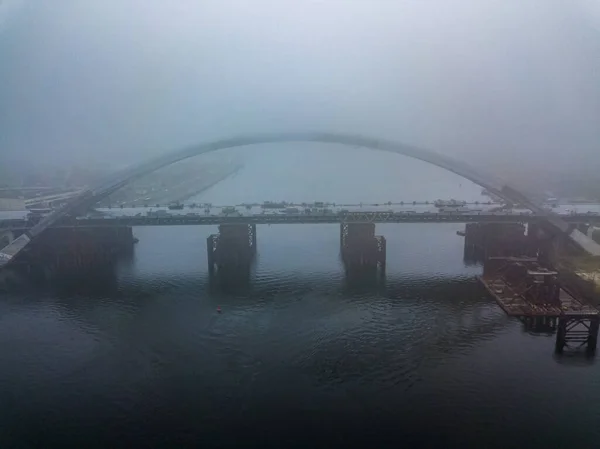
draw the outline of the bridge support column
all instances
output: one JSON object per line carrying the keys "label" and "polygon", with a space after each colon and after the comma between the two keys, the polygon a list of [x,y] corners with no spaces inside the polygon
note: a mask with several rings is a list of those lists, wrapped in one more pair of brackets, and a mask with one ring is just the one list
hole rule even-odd
{"label": "bridge support column", "polygon": [[135,240],[133,236],[131,227],[98,226],[100,227],[60,227],[47,229],[32,246],[30,251],[26,256],[27,266],[35,271],[44,273],[44,277],[50,277],[68,275],[79,275],[86,272],[94,273],[101,269],[110,268],[122,257],[131,253]]}
{"label": "bridge support column", "polygon": [[386,265],[386,241],[385,237],[375,235],[375,223],[342,223],[340,226],[340,245],[341,257],[347,272],[351,271],[374,272],[380,271],[381,275],[385,273]]}
{"label": "bridge support column", "polygon": [[487,258],[495,256],[511,256],[534,255],[537,251],[525,234],[525,226],[518,223],[468,223],[465,228],[464,235],[465,239],[464,246],[464,261],[470,263],[484,262]]}
{"label": "bridge support column", "polygon": [[485,234],[483,231],[483,227],[478,223],[466,223],[464,234],[464,261],[469,264],[480,262],[485,259]]}
{"label": "bridge support column", "polygon": [[207,239],[207,252],[209,273],[213,274],[216,270],[221,271],[225,270],[239,272],[248,271],[256,255],[257,239],[256,228],[256,224],[223,224],[219,226],[219,233],[210,235]]}
{"label": "bridge support column", "polygon": [[565,316],[559,318],[556,337],[556,353],[562,353],[565,348],[571,349],[575,349],[585,348],[588,353],[594,353],[597,347],[598,335],[600,327],[600,318],[597,316],[590,317],[580,316]]}

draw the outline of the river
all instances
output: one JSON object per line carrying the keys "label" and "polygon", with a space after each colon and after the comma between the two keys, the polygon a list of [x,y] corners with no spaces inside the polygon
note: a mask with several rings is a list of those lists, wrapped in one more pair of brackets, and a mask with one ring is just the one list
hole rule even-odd
{"label": "river", "polygon": [[[377,233],[387,237],[387,275],[383,282],[367,284],[346,279],[339,261],[339,226],[331,225],[258,226],[258,258],[249,284],[214,287],[208,282],[205,239],[216,227],[135,228],[139,241],[132,259],[123,262],[112,276],[41,288],[24,288],[0,295],[0,448],[234,447],[464,447],[596,447],[600,437],[600,370],[594,360],[553,354],[554,337],[527,334],[517,321],[507,318],[473,279],[482,267],[463,264],[462,239],[455,235],[462,225],[446,224],[377,225]],[[401,157],[352,149],[346,152],[314,146],[292,146],[286,153],[270,147],[249,160],[241,171],[198,196],[194,201],[230,204],[270,200],[373,202],[449,198],[481,201],[480,188],[447,172]]]}

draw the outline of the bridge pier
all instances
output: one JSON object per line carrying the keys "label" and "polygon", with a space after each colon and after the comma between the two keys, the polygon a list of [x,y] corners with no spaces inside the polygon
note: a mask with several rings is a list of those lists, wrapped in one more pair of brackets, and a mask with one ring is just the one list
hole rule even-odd
{"label": "bridge pier", "polygon": [[380,274],[384,275],[386,267],[386,241],[385,237],[375,235],[375,223],[340,223],[340,247],[341,257],[347,273],[368,272],[375,273],[379,270]]}
{"label": "bridge pier", "polygon": [[111,268],[118,259],[132,251],[135,240],[133,236],[131,227],[117,227],[105,226],[103,227],[67,227],[49,228],[35,242],[24,256],[24,261],[28,272],[41,272],[44,278],[67,275],[77,275],[85,272]]}
{"label": "bridge pier", "polygon": [[464,232],[464,260],[468,263],[480,263],[493,256],[533,256],[537,254],[537,241],[527,237],[525,231],[526,229],[524,225],[519,223],[467,223]]}
{"label": "bridge pier", "polygon": [[257,239],[256,228],[256,224],[221,224],[219,227],[219,233],[210,235],[207,239],[207,252],[209,272],[211,275],[216,271],[222,272],[225,271],[242,273],[247,271],[249,274],[249,269],[256,255]]}

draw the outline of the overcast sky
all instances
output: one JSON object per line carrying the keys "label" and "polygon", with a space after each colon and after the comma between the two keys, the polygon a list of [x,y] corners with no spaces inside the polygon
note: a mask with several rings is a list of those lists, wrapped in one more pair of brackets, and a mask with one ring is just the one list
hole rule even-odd
{"label": "overcast sky", "polygon": [[597,0],[295,0],[217,0],[88,0],[24,1],[4,0],[0,7],[0,154],[13,157],[86,163],[114,157],[129,163],[178,146],[241,133],[313,129],[359,133],[396,139],[464,158],[475,153],[499,161],[523,159],[528,163],[550,155],[561,163],[586,165],[600,159],[600,12]]}

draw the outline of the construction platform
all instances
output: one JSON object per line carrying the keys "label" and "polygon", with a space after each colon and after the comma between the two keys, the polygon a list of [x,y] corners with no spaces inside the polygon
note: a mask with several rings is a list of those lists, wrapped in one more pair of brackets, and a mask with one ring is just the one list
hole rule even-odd
{"label": "construction platform", "polygon": [[576,296],[560,285],[559,274],[556,270],[542,266],[535,257],[489,257],[484,264],[484,274],[478,279],[507,315],[518,318],[530,328],[542,328],[557,332],[556,343],[556,351],[561,352],[567,347],[574,349],[584,347],[590,352],[595,352],[600,324],[600,312],[595,306]]}

